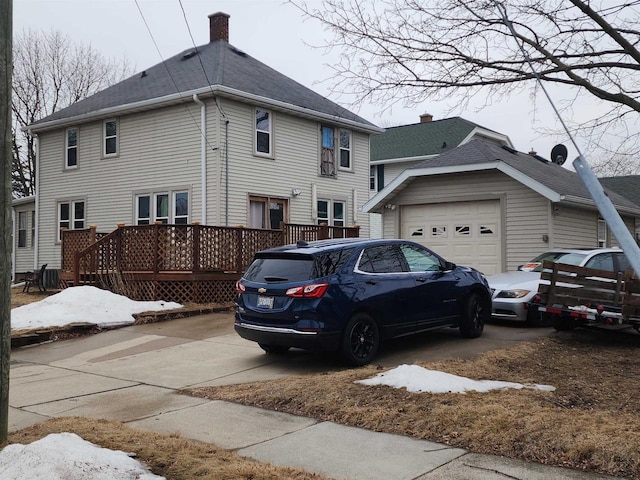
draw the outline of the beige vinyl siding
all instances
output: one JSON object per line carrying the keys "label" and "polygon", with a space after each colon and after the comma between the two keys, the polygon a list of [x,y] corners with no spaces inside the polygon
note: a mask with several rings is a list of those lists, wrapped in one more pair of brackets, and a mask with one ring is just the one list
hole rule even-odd
{"label": "beige vinyl siding", "polygon": [[384,186],[388,185],[400,174],[407,168],[416,166],[420,161],[413,161],[409,162],[405,162],[393,163],[384,164]]}
{"label": "beige vinyl siding", "polygon": [[200,165],[200,108],[192,102],[187,106],[176,106],[120,117],[118,127],[119,146],[117,157],[102,158],[102,121],[79,125],[78,169],[63,170],[64,150],[64,130],[43,133],[40,137],[40,249],[39,254],[41,263],[50,263],[51,268],[60,268],[60,246],[56,241],[57,226],[56,209],[57,201],[71,199],[85,199],[85,226],[97,225],[99,232],[111,232],[119,221],[129,225],[134,222],[134,198],[136,193],[187,190],[190,194],[190,220],[200,220]]}
{"label": "beige vinyl siding", "polygon": [[597,225],[598,215],[597,210],[576,208],[570,206],[554,204],[553,209],[554,238],[553,247],[566,248],[595,248],[598,246],[597,241]]}
{"label": "beige vinyl siding", "polygon": [[[425,203],[437,203],[489,199],[500,199],[502,211],[503,237],[503,269],[514,270],[522,263],[549,248],[549,244],[543,241],[542,234],[549,234],[548,223],[548,203],[545,198],[499,171],[492,171],[417,178],[396,196],[390,203],[398,205],[415,205]],[[400,208],[394,210],[384,209],[383,216],[383,232],[386,239],[400,235],[400,224],[397,218]]]}
{"label": "beige vinyl siding", "polygon": [[[32,213],[35,207],[33,202],[22,205],[14,206],[15,216],[15,222],[13,232],[13,246],[14,250],[15,266],[14,270],[18,274],[34,270],[34,251],[32,239]],[[18,247],[19,212],[24,212],[26,215],[26,247]],[[17,275],[16,281],[20,279],[22,275]]]}
{"label": "beige vinyl siding", "polygon": [[[248,214],[248,195],[267,196],[287,199],[289,206],[289,221],[293,223],[315,223],[312,214],[312,183],[316,188],[318,197],[346,201],[346,224],[350,226],[356,223],[361,225],[361,236],[368,236],[368,216],[361,212],[353,219],[353,189],[357,191],[357,207],[361,207],[368,200],[369,170],[369,144],[368,135],[352,131],[352,149],[353,171],[338,170],[336,179],[319,176],[320,123],[292,116],[282,112],[272,110],[273,159],[254,155],[254,105],[225,100],[219,100],[229,122],[229,225],[247,225],[249,221]],[[225,210],[224,183],[221,187],[220,210]],[[294,198],[291,192],[296,187],[302,193]],[[224,130],[224,119],[220,119],[220,129]],[[221,175],[224,182],[225,175],[222,167]]]}
{"label": "beige vinyl siding", "polygon": [[[622,219],[625,225],[634,239],[635,241],[635,218],[627,216],[622,216]],[[620,247],[620,243],[610,230],[608,228],[608,237],[611,247]]]}

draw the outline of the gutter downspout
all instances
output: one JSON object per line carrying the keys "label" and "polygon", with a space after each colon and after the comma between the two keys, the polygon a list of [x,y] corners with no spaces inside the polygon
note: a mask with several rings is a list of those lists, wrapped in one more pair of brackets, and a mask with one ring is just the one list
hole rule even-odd
{"label": "gutter downspout", "polygon": [[229,155],[228,151],[229,143],[228,133],[229,129],[229,120],[225,118],[225,226],[229,227]]}
{"label": "gutter downspout", "polygon": [[36,170],[35,187],[35,228],[34,251],[34,263],[33,270],[34,272],[38,270],[39,256],[39,234],[40,224],[39,220],[40,200],[39,192],[40,190],[40,147],[38,134],[33,134],[30,128],[28,132],[32,137],[36,143],[35,147],[35,166]]}
{"label": "gutter downspout", "polygon": [[11,262],[12,260],[11,276],[12,280],[11,281],[12,284],[16,282],[16,237],[15,233],[16,229],[15,230],[16,222],[16,214],[15,209],[12,205],[11,211],[12,215],[12,247],[11,252],[12,250]]}
{"label": "gutter downspout", "polygon": [[201,114],[201,225],[207,225],[207,176],[206,153],[206,137],[207,133],[206,116],[206,108],[205,103],[201,101],[195,92],[192,97],[194,102],[200,106]]}

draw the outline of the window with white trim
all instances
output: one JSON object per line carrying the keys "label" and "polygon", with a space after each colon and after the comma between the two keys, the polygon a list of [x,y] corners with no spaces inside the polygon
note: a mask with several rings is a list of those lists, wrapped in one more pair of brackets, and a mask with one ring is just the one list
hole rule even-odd
{"label": "window with white trim", "polygon": [[608,235],[607,226],[606,222],[602,219],[598,219],[597,232],[598,236],[597,243],[598,247],[607,247],[607,239]]}
{"label": "window with white trim", "polygon": [[346,224],[345,220],[346,210],[346,202],[333,200],[317,200],[317,224],[324,224],[336,226],[345,226]]}
{"label": "window with white trim", "polygon": [[36,227],[35,229],[36,223],[35,214],[35,210],[31,210],[31,245],[32,249],[35,245],[36,233]]}
{"label": "window with white trim", "polygon": [[27,246],[27,212],[18,212],[18,247],[23,248]]}
{"label": "window with white trim", "polygon": [[272,156],[272,116],[270,111],[264,109],[256,108],[255,111],[255,155]]}
{"label": "window with white trim", "polygon": [[76,168],[78,163],[78,128],[73,127],[66,130],[65,139],[65,168],[68,169]]}
{"label": "window with white trim", "polygon": [[352,139],[351,132],[348,130],[339,129],[339,151],[340,155],[339,162],[339,168],[345,170],[352,170],[352,150],[351,152]]}
{"label": "window with white trim", "polygon": [[118,153],[118,121],[114,119],[104,121],[103,128],[103,156],[116,156]]}
{"label": "window with white trim", "polygon": [[74,229],[84,229],[86,224],[85,213],[85,200],[69,200],[67,201],[59,201],[57,207],[57,216],[58,220],[57,225],[58,225],[57,240],[60,241],[61,237],[60,232],[62,228],[73,230]]}
{"label": "window with white trim", "polygon": [[146,225],[158,222],[165,224],[186,224],[190,223],[190,216],[189,195],[189,191],[176,191],[172,192],[162,192],[138,194],[135,199],[135,223],[138,225]]}

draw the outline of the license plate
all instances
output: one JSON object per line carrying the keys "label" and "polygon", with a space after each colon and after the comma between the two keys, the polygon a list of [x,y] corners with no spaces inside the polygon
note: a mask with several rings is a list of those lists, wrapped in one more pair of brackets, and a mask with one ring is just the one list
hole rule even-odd
{"label": "license plate", "polygon": [[274,301],[274,297],[263,296],[259,296],[257,299],[257,306],[260,307],[271,309],[273,308]]}

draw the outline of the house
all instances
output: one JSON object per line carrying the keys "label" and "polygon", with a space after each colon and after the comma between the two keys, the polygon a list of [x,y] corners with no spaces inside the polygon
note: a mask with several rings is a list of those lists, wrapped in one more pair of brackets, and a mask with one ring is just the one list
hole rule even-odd
{"label": "house", "polygon": [[20,281],[26,272],[37,270],[38,265],[34,263],[34,257],[36,240],[35,215],[35,198],[32,196],[12,200],[13,231],[12,278],[13,283]]}
{"label": "house", "polygon": [[[408,238],[424,244],[451,261],[475,267],[487,274],[516,269],[521,264],[549,248],[558,247],[589,248],[618,245],[608,233],[606,224],[601,218],[593,201],[576,173],[533,154],[526,154],[491,141],[475,139],[405,170],[381,190],[365,205],[364,211],[382,213],[384,237]],[[631,233],[640,232],[640,206],[613,192],[607,192]]]}
{"label": "house", "polygon": [[[385,133],[371,137],[370,187],[370,199],[405,170],[414,166],[423,161],[434,158],[474,139],[482,139],[513,148],[511,141],[507,136],[484,127],[460,117],[454,117],[434,121],[432,114],[422,114],[419,123],[386,128]],[[370,217],[370,228],[372,237],[382,237],[381,215],[373,213]]]}
{"label": "house", "polygon": [[32,124],[29,130],[38,137],[36,219],[38,226],[37,263],[48,263],[50,268],[60,268],[60,229],[83,229],[96,224],[99,231],[110,232],[117,224],[138,225],[160,223],[235,226],[274,229],[282,222],[347,226],[360,225],[361,236],[368,236],[368,216],[360,210],[368,198],[369,150],[370,136],[383,130],[264,64],[229,43],[229,15],[219,12],[209,16],[210,43],[190,48],[123,81]]}
{"label": "house", "polygon": [[640,206],[640,175],[626,175],[628,176],[604,177],[598,179],[603,187],[614,192]]}

